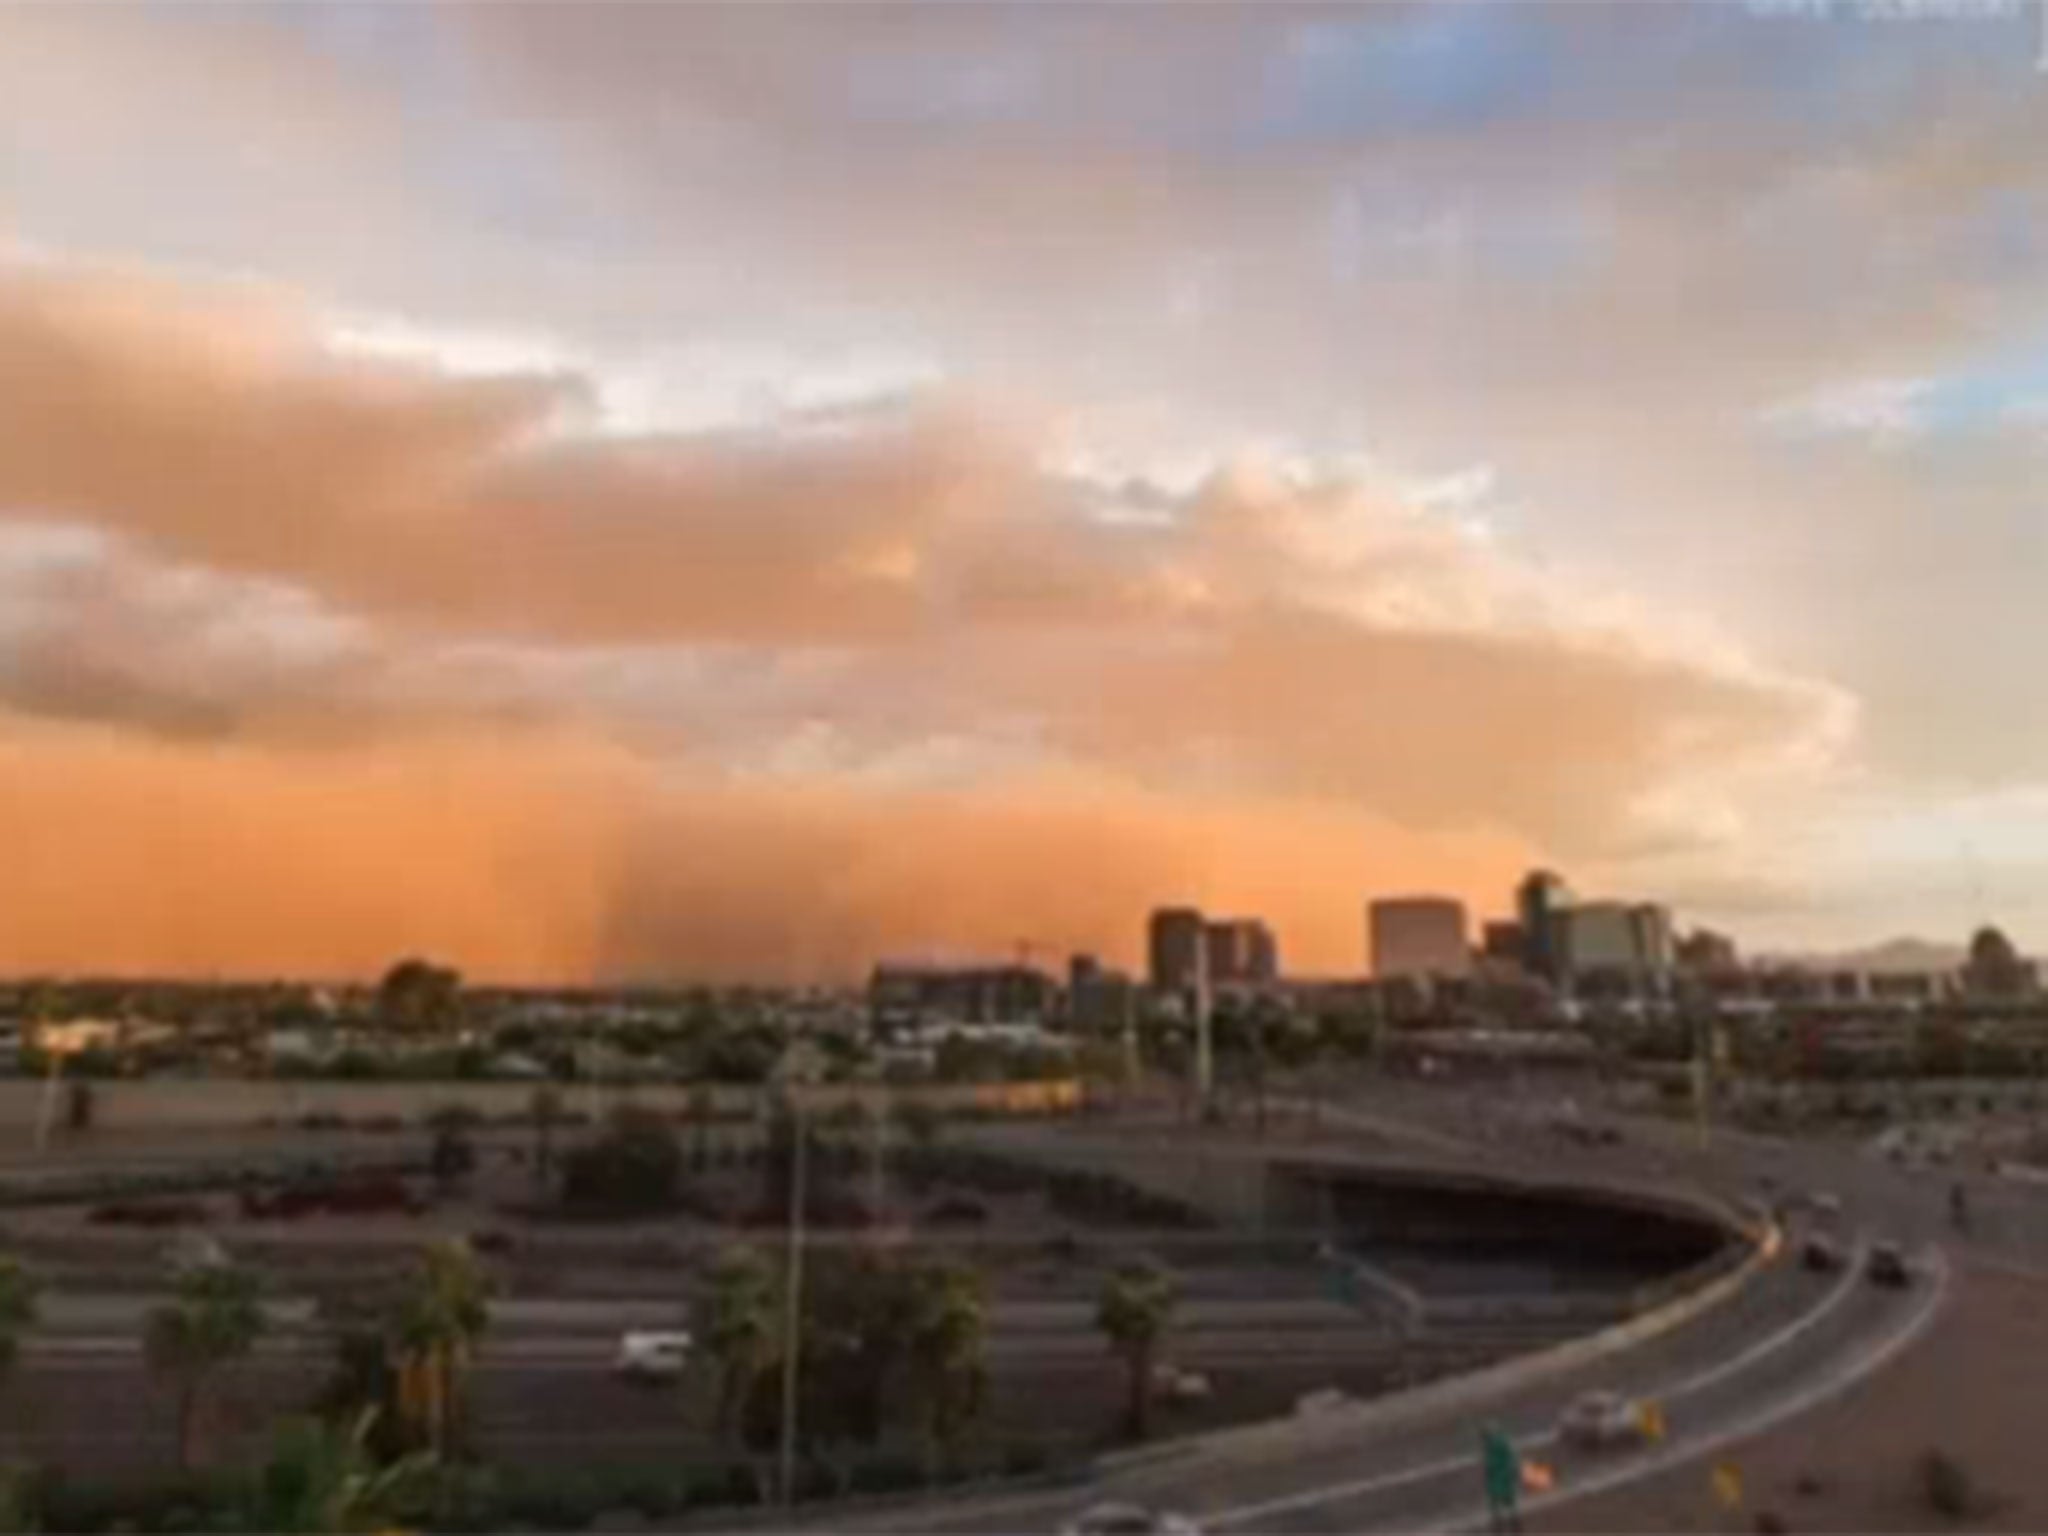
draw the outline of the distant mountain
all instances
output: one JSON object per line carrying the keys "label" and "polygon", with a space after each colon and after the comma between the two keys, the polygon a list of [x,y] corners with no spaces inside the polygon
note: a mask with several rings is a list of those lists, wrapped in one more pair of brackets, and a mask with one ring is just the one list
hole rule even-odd
{"label": "distant mountain", "polygon": [[1933,942],[1913,937],[1897,937],[1870,947],[1833,954],[1804,954],[1773,957],[1773,962],[1814,970],[1841,970],[1880,974],[1904,974],[1955,970],[1964,962],[1968,954],[1964,945]]}

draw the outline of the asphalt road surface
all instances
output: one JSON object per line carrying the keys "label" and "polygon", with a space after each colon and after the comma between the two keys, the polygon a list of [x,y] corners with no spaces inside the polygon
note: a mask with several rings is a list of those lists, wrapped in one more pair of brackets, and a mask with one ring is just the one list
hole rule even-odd
{"label": "asphalt road surface", "polygon": [[[1185,1513],[1211,1531],[1292,1532],[1477,1528],[1485,1522],[1476,1447],[1479,1428],[1495,1423],[1557,1474],[1556,1490],[1528,1501],[1531,1510],[1568,1502],[1770,1428],[1852,1387],[1922,1335],[1947,1298],[1952,1248],[1963,1258],[2048,1256],[2048,1202],[2037,1189],[1973,1180],[1970,1231],[1951,1230],[1945,1177],[1901,1171],[1850,1146],[1722,1133],[1703,1151],[1685,1125],[1585,1114],[1587,1122],[1612,1123],[1624,1138],[1611,1148],[1562,1145],[1541,1111],[1506,1115],[1499,1094],[1391,1093],[1356,1114],[1380,1137],[1417,1123],[1433,1154],[1502,1167],[1694,1187],[1730,1198],[1827,1191],[1843,1203],[1834,1231],[1852,1247],[1850,1266],[1835,1274],[1810,1273],[1799,1263],[1799,1230],[1742,1290],[1677,1329],[1620,1354],[1455,1408],[1407,1412],[1388,1402],[1356,1428],[1304,1422],[1297,1433],[1260,1436],[1238,1450],[1226,1438],[1108,1471],[1073,1489],[892,1508],[863,1521],[831,1520],[835,1528],[976,1532],[1053,1531],[1094,1502],[1117,1500]],[[1668,1436],[1658,1444],[1588,1453],[1557,1443],[1553,1427],[1573,1396],[1588,1389],[1617,1390],[1664,1406]],[[1902,1241],[1914,1252],[1915,1284],[1901,1291],[1867,1281],[1859,1260],[1876,1240]],[[1453,1137],[1449,1128],[1487,1126],[1481,1137]]]}

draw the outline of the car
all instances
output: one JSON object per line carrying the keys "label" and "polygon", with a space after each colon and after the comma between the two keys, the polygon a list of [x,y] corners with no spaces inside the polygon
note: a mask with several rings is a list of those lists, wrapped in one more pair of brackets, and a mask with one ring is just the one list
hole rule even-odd
{"label": "car", "polygon": [[1090,1507],[1061,1528],[1061,1536],[1201,1536],[1200,1527],[1193,1521],[1177,1513],[1150,1510],[1140,1505],[1124,1503],[1105,1503]]}
{"label": "car", "polygon": [[1596,1450],[1639,1444],[1644,1438],[1640,1411],[1637,1404],[1620,1393],[1606,1390],[1587,1391],[1574,1399],[1560,1418],[1557,1431],[1560,1439],[1581,1449]]}
{"label": "car", "polygon": [[1889,1288],[1903,1288],[1911,1284],[1911,1270],[1902,1248],[1896,1242],[1879,1242],[1870,1249],[1864,1272],[1873,1284]]}
{"label": "car", "polygon": [[1802,1265],[1808,1270],[1818,1273],[1831,1273],[1839,1271],[1843,1267],[1845,1260],[1840,1244],[1830,1237],[1822,1234],[1815,1234],[1807,1239],[1801,1250]]}
{"label": "car", "polygon": [[1294,1405],[1294,1413],[1299,1417],[1310,1418],[1323,1416],[1348,1407],[1355,1401],[1351,1395],[1337,1388],[1332,1387],[1314,1390],[1299,1396]]}
{"label": "car", "polygon": [[1839,1197],[1828,1191],[1815,1191],[1808,1195],[1805,1203],[1810,1213],[1818,1220],[1832,1221],[1840,1217],[1842,1209]]}
{"label": "car", "polygon": [[615,1370],[622,1376],[642,1382],[665,1382],[677,1379],[686,1367],[693,1343],[691,1334],[679,1331],[630,1331],[622,1334],[615,1362]]}
{"label": "car", "polygon": [[1212,1384],[1205,1373],[1187,1370],[1168,1362],[1161,1362],[1155,1366],[1152,1375],[1152,1389],[1155,1397],[1174,1403],[1193,1403],[1207,1401],[1213,1394]]}

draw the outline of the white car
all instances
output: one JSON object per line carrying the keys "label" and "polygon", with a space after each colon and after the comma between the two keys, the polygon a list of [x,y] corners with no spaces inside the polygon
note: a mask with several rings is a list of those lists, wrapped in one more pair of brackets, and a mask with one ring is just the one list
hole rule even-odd
{"label": "white car", "polygon": [[1092,1507],[1061,1528],[1061,1536],[1202,1536],[1200,1528],[1194,1521],[1176,1513],[1149,1510],[1139,1505],[1123,1503],[1104,1503]]}
{"label": "white car", "polygon": [[1601,1449],[1638,1444],[1644,1439],[1640,1412],[1637,1405],[1622,1394],[1611,1391],[1590,1391],[1573,1400],[1559,1420],[1558,1437],[1568,1444],[1584,1449]]}
{"label": "white car", "polygon": [[1152,1389],[1155,1397],[1171,1402],[1183,1404],[1205,1402],[1211,1398],[1213,1390],[1209,1377],[1205,1373],[1183,1369],[1168,1362],[1162,1362],[1155,1366],[1152,1376]]}
{"label": "white car", "polygon": [[615,1369],[619,1374],[641,1381],[671,1381],[680,1377],[687,1364],[693,1341],[689,1332],[633,1331],[622,1335],[615,1361]]}

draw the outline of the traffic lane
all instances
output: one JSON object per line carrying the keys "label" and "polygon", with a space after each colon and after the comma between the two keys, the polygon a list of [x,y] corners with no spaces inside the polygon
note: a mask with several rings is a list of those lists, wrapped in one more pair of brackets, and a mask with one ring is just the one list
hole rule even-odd
{"label": "traffic lane", "polygon": [[[1283,1499],[1300,1490],[1426,1467],[1471,1454],[1473,1424],[1496,1418],[1527,1433],[1548,1429],[1569,1399],[1584,1390],[1612,1386],[1625,1368],[1631,1381],[1672,1381],[1716,1368],[1768,1335],[1796,1322],[1826,1300],[1833,1277],[1811,1277],[1782,1255],[1729,1298],[1689,1323],[1611,1359],[1570,1370],[1484,1403],[1424,1412],[1404,1422],[1379,1424],[1336,1437],[1324,1431],[1318,1444],[1263,1443],[1255,1449],[1207,1446],[1161,1446],[1158,1458],[1093,1478],[1085,1491],[1015,1495],[944,1508],[895,1510],[860,1523],[861,1528],[959,1532],[1003,1532],[1051,1529],[1092,1503],[1115,1499],[1199,1513]],[[1305,1437],[1319,1432],[1305,1424]]]}
{"label": "traffic lane", "polygon": [[1748,1286],[1692,1324],[1641,1346],[1503,1394],[1483,1404],[1452,1407],[1406,1425],[1250,1474],[1235,1468],[1161,1492],[1181,1497],[1192,1510],[1217,1510],[1284,1500],[1304,1488],[1347,1483],[1365,1476],[1457,1463],[1472,1454],[1477,1424],[1496,1423],[1518,1439],[1547,1437],[1570,1400],[1587,1390],[1611,1389],[1642,1395],[1680,1389],[1764,1351],[1787,1356],[1792,1369],[1808,1357],[1836,1311],[1853,1277],[1812,1276],[1782,1257],[1762,1271]]}
{"label": "traffic lane", "polygon": [[[1791,1347],[1760,1355],[1694,1383],[1673,1383],[1651,1396],[1665,1410],[1666,1439],[1638,1450],[1595,1450],[1564,1444],[1555,1433],[1555,1420],[1512,1433],[1519,1452],[1547,1464],[1555,1474],[1558,1491],[1543,1502],[1552,1504],[1689,1459],[1776,1417],[1811,1406],[1809,1399],[1841,1389],[1886,1359],[1897,1341],[1915,1334],[1938,1299],[1931,1279],[1920,1293],[1886,1290],[1860,1282]],[[1429,1463],[1417,1463],[1396,1476],[1297,1489],[1292,1495],[1266,1504],[1202,1511],[1211,1528],[1239,1532],[1337,1532],[1463,1528],[1483,1513],[1476,1431],[1468,1430],[1465,1447]]]}

